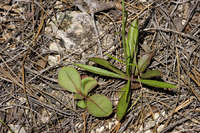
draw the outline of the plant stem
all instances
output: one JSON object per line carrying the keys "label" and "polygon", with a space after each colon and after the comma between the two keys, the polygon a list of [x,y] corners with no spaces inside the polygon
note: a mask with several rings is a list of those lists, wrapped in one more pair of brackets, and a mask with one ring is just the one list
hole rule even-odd
{"label": "plant stem", "polygon": [[8,128],[11,133],[15,133],[14,132],[4,121],[0,119],[0,123],[4,126]]}
{"label": "plant stem", "polygon": [[[125,11],[125,7],[124,0],[122,0],[122,41],[123,45],[124,53],[125,60],[127,61],[127,57],[126,46],[125,33],[125,28],[126,24],[125,20],[126,22]],[[127,63],[128,62],[126,62],[126,63]]]}

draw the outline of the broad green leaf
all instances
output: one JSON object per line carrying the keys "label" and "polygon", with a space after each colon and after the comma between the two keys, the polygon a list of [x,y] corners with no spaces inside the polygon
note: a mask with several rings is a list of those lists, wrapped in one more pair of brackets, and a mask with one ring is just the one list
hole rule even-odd
{"label": "broad green leaf", "polygon": [[119,102],[117,106],[117,118],[119,121],[122,120],[122,119],[125,115],[128,107],[129,105],[131,95],[130,94],[130,81],[129,79],[127,83],[121,90],[123,91],[120,98]]}
{"label": "broad green leaf", "polygon": [[140,80],[141,82],[142,83],[149,86],[160,88],[176,88],[177,86],[173,84],[168,83],[160,81],[152,80],[141,79],[139,80],[140,79],[135,80],[139,82]]}
{"label": "broad green leaf", "polygon": [[128,33],[128,37],[127,41],[130,52],[130,56],[132,60],[133,58],[134,53],[138,52],[137,51],[138,36],[139,33],[138,28],[138,20],[134,20],[132,23],[130,28],[129,29]]}
{"label": "broad green leaf", "polygon": [[161,76],[161,72],[158,70],[149,70],[146,72],[141,74],[141,78],[150,78],[157,77]]}
{"label": "broad green leaf", "polygon": [[75,93],[74,96],[75,99],[84,99],[84,97],[77,93]]}
{"label": "broad green leaf", "polygon": [[82,81],[82,90],[81,90],[84,95],[87,96],[88,95],[88,91],[89,92],[94,88],[97,86],[97,82],[94,78],[90,77],[85,77],[87,78],[82,79],[81,83]]}
{"label": "broad green leaf", "polygon": [[84,109],[85,108],[87,107],[86,102],[83,100],[81,100],[77,102],[77,106]]}
{"label": "broad green leaf", "polygon": [[80,75],[77,70],[72,67],[68,66],[69,67],[65,67],[61,68],[59,72],[58,73],[58,82],[60,86],[67,90],[71,92],[77,92],[81,90],[81,80]]}
{"label": "broad green leaf", "polygon": [[91,66],[82,64],[74,64],[77,66],[90,72],[104,76],[106,76],[116,78],[125,79],[125,78],[118,74],[111,72],[107,70],[96,67]]}
{"label": "broad green leaf", "polygon": [[[140,73],[142,73],[147,67],[149,65],[152,58],[154,54],[154,52],[151,52],[151,53],[143,55],[139,60],[138,63],[138,68]],[[136,69],[135,75],[138,75],[138,70]]]}
{"label": "broad green leaf", "polygon": [[110,100],[105,96],[97,94],[96,94],[92,96],[91,95],[88,99],[87,97],[87,108],[89,113],[94,116],[99,117],[105,117],[109,116],[112,112],[112,104]]}
{"label": "broad green leaf", "polygon": [[104,59],[98,58],[92,57],[94,58],[90,58],[89,60],[94,62],[102,66],[103,66],[108,69],[114,72],[119,74],[124,77],[126,77],[126,74],[125,74],[121,71],[115,67],[107,61]]}

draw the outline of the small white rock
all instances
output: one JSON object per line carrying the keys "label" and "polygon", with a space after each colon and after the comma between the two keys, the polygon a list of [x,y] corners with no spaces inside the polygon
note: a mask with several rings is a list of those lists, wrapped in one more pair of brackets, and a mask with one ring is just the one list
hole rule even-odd
{"label": "small white rock", "polygon": [[148,130],[143,133],[154,133],[150,130]]}
{"label": "small white rock", "polygon": [[49,115],[46,110],[42,110],[41,121],[44,123],[48,122],[50,118]]}
{"label": "small white rock", "polygon": [[[26,133],[25,129],[23,129],[25,128],[20,126],[22,125],[17,125],[9,124],[9,126],[13,132],[18,133]],[[11,131],[8,131],[8,133],[11,133]]]}
{"label": "small white rock", "polygon": [[165,124],[161,125],[157,128],[157,132],[159,133],[164,129],[164,125]]}
{"label": "small white rock", "polygon": [[155,126],[155,121],[149,120],[151,121],[148,121],[145,125],[145,129],[149,129]]}
{"label": "small white rock", "polygon": [[82,126],[82,124],[80,123],[78,123],[74,126],[78,129],[80,129]]}
{"label": "small white rock", "polygon": [[186,22],[187,21],[183,19],[182,21],[182,25],[185,25]]}
{"label": "small white rock", "polygon": [[61,50],[60,45],[55,42],[53,42],[49,44],[49,48],[50,50],[59,52]]}
{"label": "small white rock", "polygon": [[52,33],[52,28],[50,26],[46,26],[48,27],[45,27],[45,33],[49,34]]}
{"label": "small white rock", "polygon": [[27,99],[23,97],[20,97],[19,99],[22,104],[23,104],[24,102],[25,104]]}
{"label": "small white rock", "polygon": [[91,130],[91,132],[89,133],[96,133],[95,130]]}
{"label": "small white rock", "polygon": [[5,103],[7,104],[5,105],[10,106],[14,104],[14,102],[12,100]]}
{"label": "small white rock", "polygon": [[143,3],[148,1],[146,0],[138,0]]}
{"label": "small white rock", "polygon": [[154,114],[154,120],[157,120],[159,118],[160,114],[158,112]]}
{"label": "small white rock", "polygon": [[52,66],[58,64],[60,61],[60,55],[56,55],[54,56],[50,55],[49,57],[48,55],[48,62],[50,66]]}
{"label": "small white rock", "polygon": [[64,45],[66,49],[70,49],[72,47],[76,45],[70,38],[66,37],[67,36],[65,32],[61,30],[58,30],[57,33],[57,37],[62,39],[64,41]]}
{"label": "small white rock", "polygon": [[103,125],[102,127],[96,129],[96,133],[103,133],[104,129]]}
{"label": "small white rock", "polygon": [[117,125],[119,122],[116,120],[114,120],[115,125]]}
{"label": "small white rock", "polygon": [[68,28],[68,32],[72,32],[76,34],[76,35],[80,35],[80,34],[84,33],[84,31],[83,27],[80,23],[76,22],[75,22],[71,24],[69,30]]}
{"label": "small white rock", "polygon": [[164,110],[161,114],[162,116],[166,117],[166,114]]}
{"label": "small white rock", "polygon": [[63,5],[65,5],[60,1],[56,1],[55,7],[53,8],[63,9]]}
{"label": "small white rock", "polygon": [[114,122],[109,122],[108,125],[108,129],[110,130],[114,124]]}

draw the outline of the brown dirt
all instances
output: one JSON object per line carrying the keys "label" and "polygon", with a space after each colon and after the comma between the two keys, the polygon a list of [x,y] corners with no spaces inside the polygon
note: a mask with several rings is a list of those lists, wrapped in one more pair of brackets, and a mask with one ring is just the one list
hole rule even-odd
{"label": "brown dirt", "polygon": [[[72,94],[60,88],[57,82],[57,75],[58,71],[62,66],[69,65],[75,62],[88,63],[79,56],[93,53],[97,55],[92,49],[97,49],[98,45],[97,40],[93,40],[81,51],[67,51],[67,54],[49,50],[49,44],[58,39],[45,33],[45,29],[47,26],[47,21],[53,17],[57,12],[74,11],[80,11],[77,7],[73,5],[72,0],[9,0],[7,1],[0,1],[0,133],[7,133],[9,130],[18,131],[13,129],[13,125],[17,125],[22,128],[28,133],[33,132],[39,133],[56,132],[90,132],[103,126],[105,129],[109,122],[113,122],[114,114],[108,118],[95,118],[83,110],[75,106]],[[156,53],[150,65],[150,69],[158,69],[163,73],[162,80],[172,83],[178,84],[178,89],[174,91],[152,88],[145,86],[136,89],[132,89],[132,96],[131,103],[134,103],[139,96],[142,96],[127,114],[118,132],[144,132],[148,130],[152,132],[156,132],[157,128],[163,125],[162,133],[177,132],[200,132],[200,29],[200,0],[159,0],[146,2],[126,0],[126,9],[128,12],[128,19],[127,30],[129,25],[135,18],[139,19],[140,34],[139,41],[139,54],[141,55],[149,50],[156,50]],[[99,12],[95,14],[95,19],[103,26],[108,26],[107,30],[101,35],[102,38],[108,34],[114,35],[115,40],[113,43],[114,48],[108,53],[115,57],[122,59],[122,45],[120,40],[121,22],[121,13],[120,8],[115,8]],[[117,93],[124,82],[117,79],[105,78],[81,71],[81,73],[95,77],[100,84],[93,93],[103,94],[109,97],[114,103],[116,99]],[[51,67],[48,63],[48,55],[60,55],[59,62]],[[151,128],[145,129],[150,121],[158,121]],[[121,69],[124,69],[123,65],[113,60],[109,60]],[[102,47],[104,53],[103,58],[107,58],[106,54],[110,47]],[[153,119],[156,114],[160,115],[159,120]],[[106,129],[102,132],[111,132],[111,130]],[[143,125],[144,130],[141,129]]]}

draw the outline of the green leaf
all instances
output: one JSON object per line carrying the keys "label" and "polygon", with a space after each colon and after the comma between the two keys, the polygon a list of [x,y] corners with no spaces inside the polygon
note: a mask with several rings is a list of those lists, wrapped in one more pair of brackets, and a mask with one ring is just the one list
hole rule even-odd
{"label": "green leaf", "polygon": [[77,102],[77,106],[84,109],[85,108],[87,107],[86,102],[83,100],[81,100]]}
{"label": "green leaf", "polygon": [[[129,28],[128,39],[128,43],[131,55],[130,54],[131,58],[131,62],[129,63],[133,64],[132,67],[132,73],[135,73],[136,68],[137,64],[136,59],[137,59],[138,45],[139,27],[138,29],[138,20],[134,20],[131,25],[130,30]],[[131,69],[130,67],[129,69]]]}
{"label": "green leaf", "polygon": [[125,78],[118,74],[111,72],[107,70],[96,67],[91,66],[82,64],[74,64],[77,66],[90,72],[104,76],[106,76],[116,78],[125,79]]}
{"label": "green leaf", "polygon": [[94,62],[102,66],[103,66],[108,69],[112,71],[121,75],[121,76],[126,77],[126,74],[125,74],[121,71],[115,67],[107,61],[106,60],[101,58],[97,58],[93,57],[94,58],[90,58],[89,60]]}
{"label": "green leaf", "polygon": [[127,53],[126,64],[126,73],[128,76],[129,78],[131,74],[131,65],[132,61],[131,63],[132,59],[131,58],[129,44],[127,38],[126,40],[126,53],[127,51],[126,55]]}
{"label": "green leaf", "polygon": [[160,88],[176,88],[177,86],[173,84],[168,83],[160,81],[152,80],[141,79],[139,80],[140,79],[135,80],[139,82],[140,80],[141,82],[142,83],[149,86]]}
{"label": "green leaf", "polygon": [[141,74],[141,78],[147,78],[160,77],[161,76],[161,72],[158,70],[149,70],[146,72]]}
{"label": "green leaf", "polygon": [[61,68],[59,72],[58,73],[58,82],[60,86],[67,90],[71,92],[77,92],[81,90],[81,80],[80,75],[77,70],[72,67],[68,66],[69,67],[65,67]]}
{"label": "green leaf", "polygon": [[129,43],[127,37],[126,39],[126,54],[127,56],[126,61],[129,59],[127,58],[131,59],[131,53]]}
{"label": "green leaf", "polygon": [[129,105],[131,95],[130,94],[130,80],[128,80],[127,84],[121,89],[123,92],[121,95],[119,102],[117,106],[117,118],[119,121],[122,120],[122,119],[125,115],[128,107]]}
{"label": "green leaf", "polygon": [[[150,63],[151,60],[154,54],[154,52],[153,52],[146,54],[141,57],[138,62],[138,68],[140,73],[142,73],[144,70],[145,72],[145,70]],[[135,76],[136,75],[138,75],[138,72],[136,68]]]}
{"label": "green leaf", "polygon": [[82,93],[86,96],[89,94],[87,93],[91,91],[91,90],[97,86],[97,82],[94,78],[90,77],[85,77],[87,78],[82,79],[81,83],[82,81]]}
{"label": "green leaf", "polygon": [[127,54],[126,50],[127,52],[126,45],[126,41],[125,34],[126,34],[125,31],[126,33],[125,27],[126,29],[126,24],[127,20],[126,22],[127,16],[127,14],[125,10],[125,4],[124,0],[122,0],[122,41],[124,53],[124,57],[127,61]]}
{"label": "green leaf", "polygon": [[132,23],[130,28],[129,29],[127,43],[128,41],[128,45],[130,52],[130,58],[133,59],[133,58],[134,53],[138,53],[137,52],[138,36],[139,34],[138,27],[138,20],[134,20]]}
{"label": "green leaf", "polygon": [[137,59],[136,54],[135,52],[132,64],[132,73],[135,73],[136,68],[137,64],[136,57]]}
{"label": "green leaf", "polygon": [[81,99],[79,100],[84,99],[84,97],[77,93],[75,93],[74,96],[75,99]]}
{"label": "green leaf", "polygon": [[107,54],[105,55],[112,59],[124,64],[125,64],[125,62],[109,54]]}
{"label": "green leaf", "polygon": [[88,99],[87,97],[87,108],[89,113],[94,116],[99,117],[105,117],[109,116],[112,112],[112,104],[110,100],[105,96],[97,94],[96,94],[92,96],[91,95]]}

